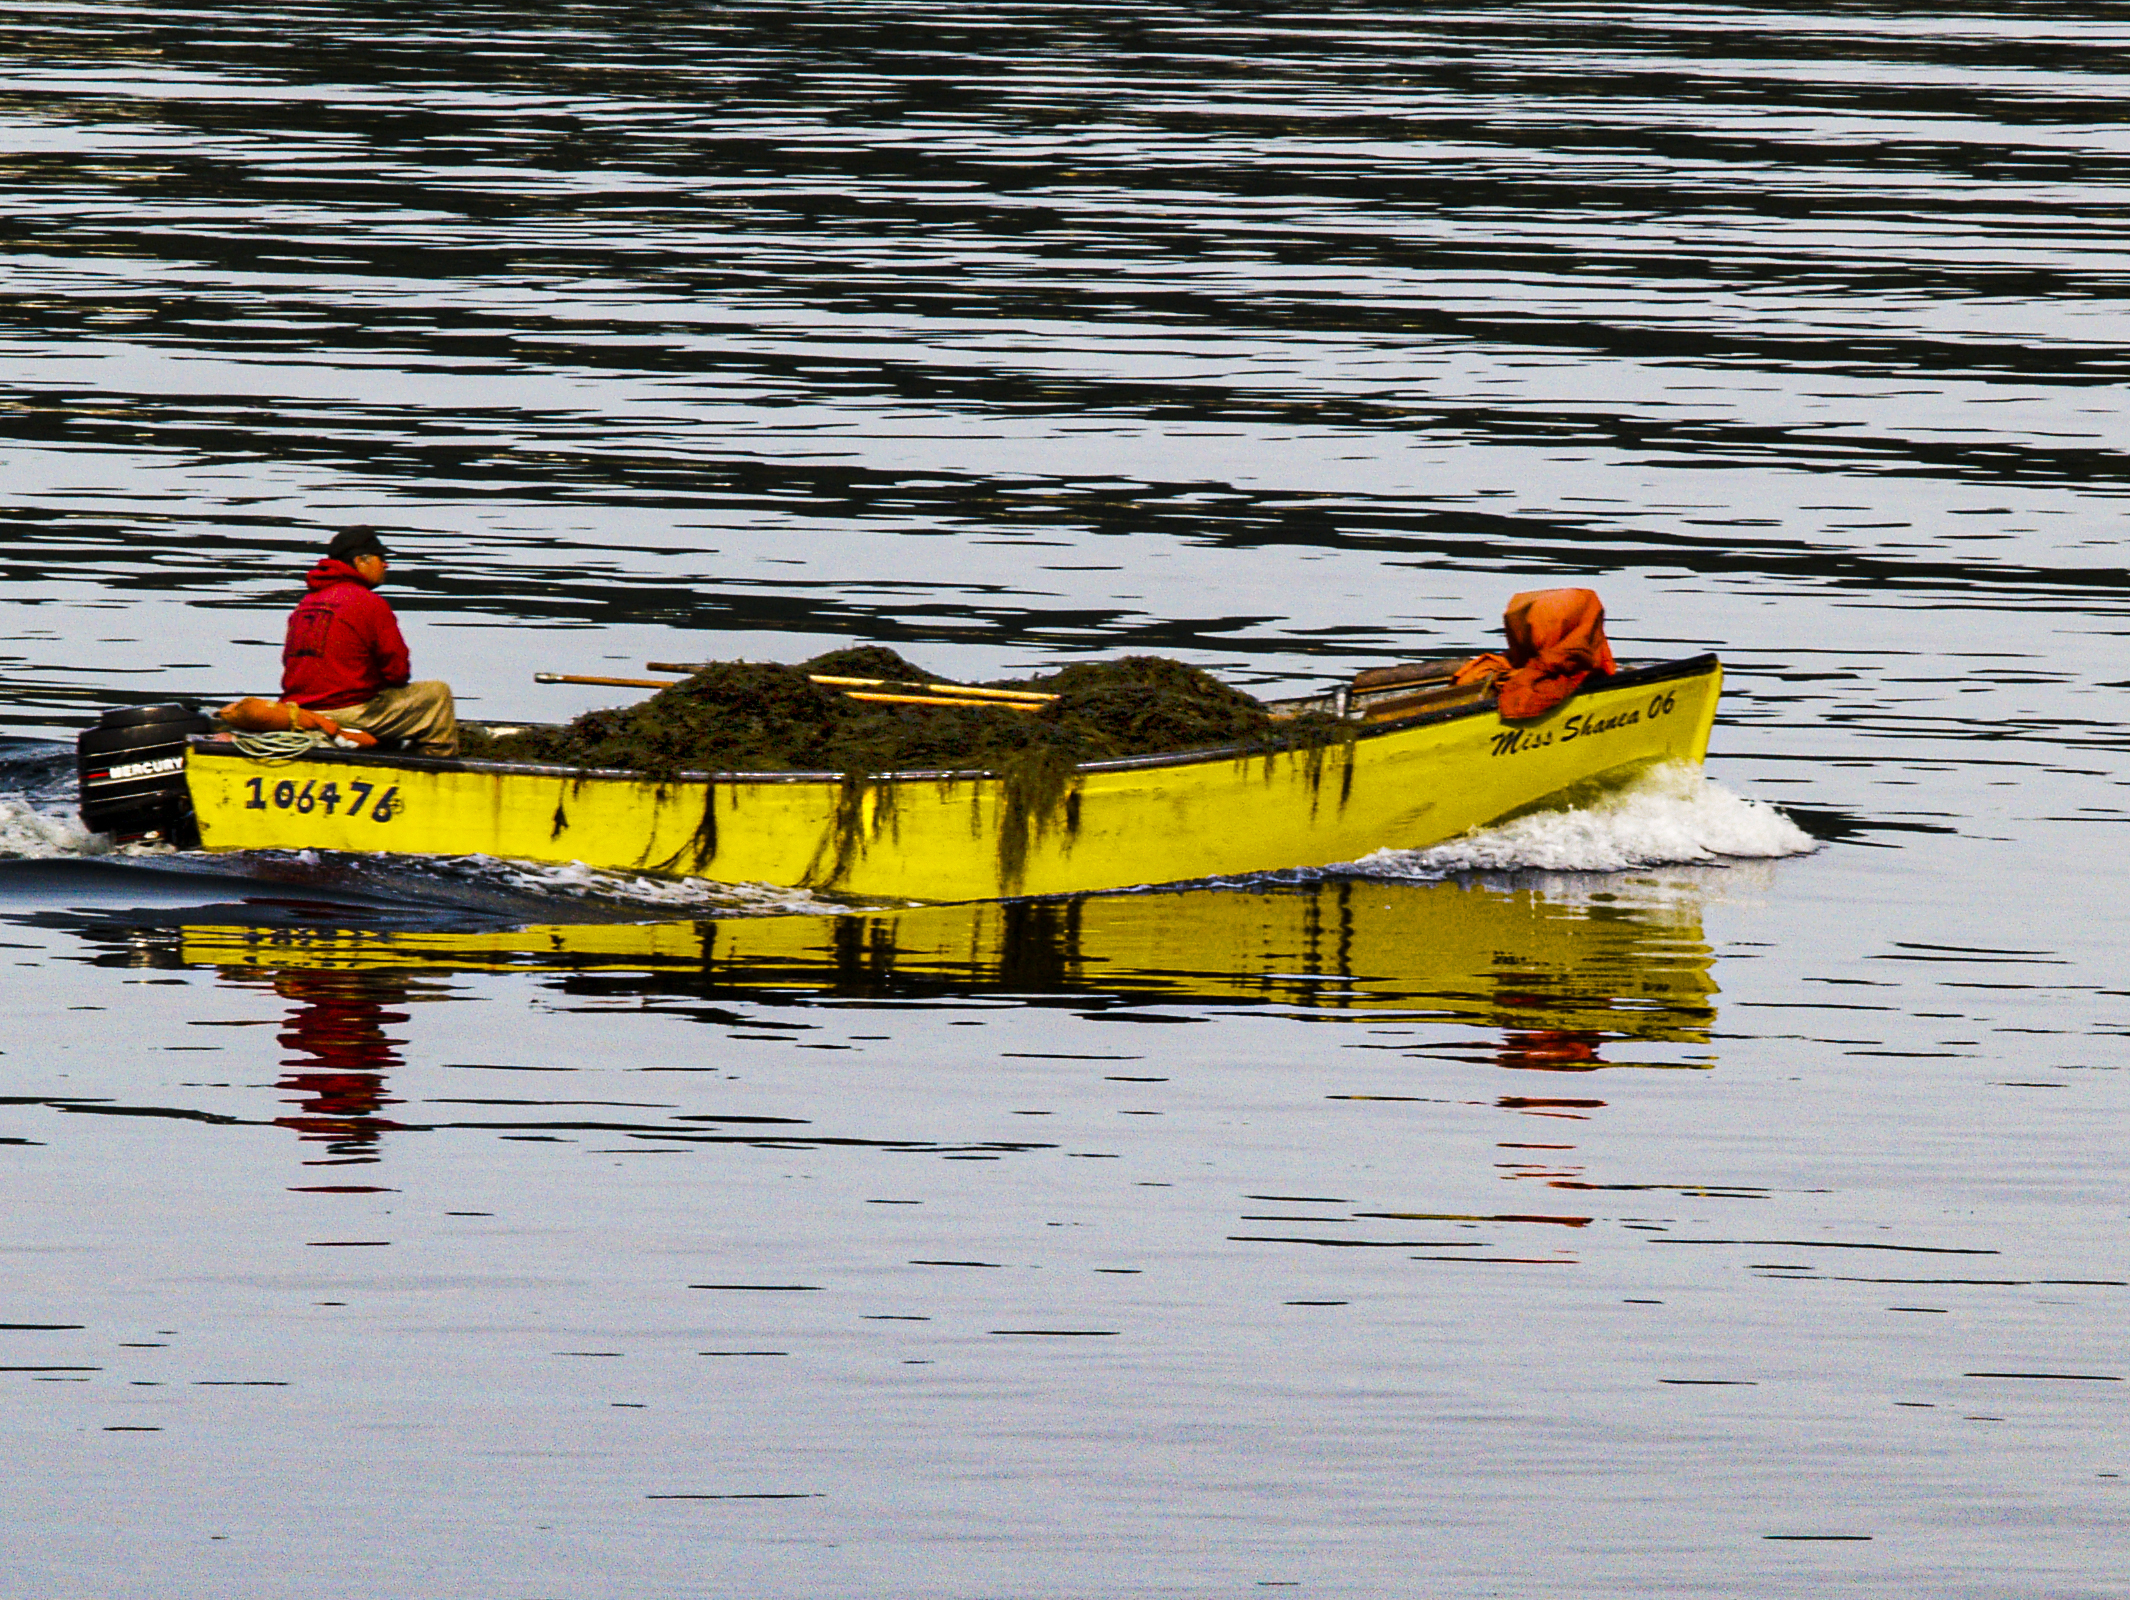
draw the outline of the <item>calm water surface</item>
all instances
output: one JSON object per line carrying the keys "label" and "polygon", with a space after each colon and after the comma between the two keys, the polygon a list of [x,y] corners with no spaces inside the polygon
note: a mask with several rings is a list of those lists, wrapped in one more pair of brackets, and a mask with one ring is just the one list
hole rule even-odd
{"label": "calm water surface", "polygon": [[[0,948],[4,1596],[1336,1595],[2085,1597],[2130,1595],[2125,905],[2130,24],[2106,6],[894,7],[86,4],[0,10]],[[67,740],[103,705],[271,689],[298,573],[335,528],[379,527],[417,660],[483,715],[564,717],[601,701],[530,676],[883,642],[947,673],[1006,673],[1136,649],[1183,656],[1263,691],[1484,643],[1512,590],[1590,582],[1627,657],[1720,650],[1732,674],[1710,768],[1729,792],[1781,804],[1822,841],[1815,854],[1748,862],[1735,806],[1648,803],[1583,826],[1312,880],[900,913],[467,865],[99,855],[68,826]]]}

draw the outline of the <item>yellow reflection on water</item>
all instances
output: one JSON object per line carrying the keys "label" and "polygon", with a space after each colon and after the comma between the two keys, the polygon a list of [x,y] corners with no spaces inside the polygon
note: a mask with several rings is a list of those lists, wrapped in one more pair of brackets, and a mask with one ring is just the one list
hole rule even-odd
{"label": "yellow reflection on water", "polygon": [[202,923],[182,929],[183,962],[249,972],[531,971],[686,974],[692,991],[853,997],[1088,994],[1154,1003],[1269,1004],[1326,1016],[1389,1013],[1478,1025],[1498,1032],[1500,1064],[1562,1071],[1601,1065],[1600,1046],[1613,1039],[1705,1045],[1714,1017],[1713,955],[1701,931],[1702,896],[1692,879],[1641,880],[1642,889],[1569,892],[1550,886],[1344,881],[1256,890],[1203,890],[814,915],[611,924],[552,924],[485,932],[385,932],[356,928],[275,929]]}

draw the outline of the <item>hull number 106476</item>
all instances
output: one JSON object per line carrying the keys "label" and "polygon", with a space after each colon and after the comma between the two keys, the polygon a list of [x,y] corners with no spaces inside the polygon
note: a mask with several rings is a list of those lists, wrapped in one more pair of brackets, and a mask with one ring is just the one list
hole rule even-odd
{"label": "hull number 106476", "polygon": [[319,812],[329,816],[343,813],[351,818],[366,814],[370,820],[382,823],[390,822],[405,809],[397,785],[388,788],[371,803],[379,785],[356,780],[343,787],[336,781],[307,780],[299,786],[294,779],[282,779],[269,789],[265,777],[252,777],[245,783],[251,794],[243,809],[293,811],[306,815]]}

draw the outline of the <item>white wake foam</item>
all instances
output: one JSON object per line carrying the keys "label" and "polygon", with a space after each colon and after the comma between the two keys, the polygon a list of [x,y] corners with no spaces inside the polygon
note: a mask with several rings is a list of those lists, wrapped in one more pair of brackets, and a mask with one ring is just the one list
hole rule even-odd
{"label": "white wake foam", "polygon": [[114,844],[108,836],[92,833],[83,827],[71,806],[44,804],[20,792],[0,794],[0,858],[41,859],[103,855],[113,852]]}
{"label": "white wake foam", "polygon": [[1611,872],[1658,865],[1708,863],[1744,858],[1764,859],[1810,853],[1817,842],[1774,806],[1738,795],[1705,776],[1698,766],[1667,765],[1586,807],[1533,814],[1423,850],[1381,850],[1360,859],[1353,867],[1372,876],[1433,878],[1451,874],[1485,871]]}
{"label": "white wake foam", "polygon": [[823,900],[805,890],[764,884],[661,877],[591,868],[582,862],[553,865],[481,856],[457,858],[481,874],[522,892],[615,902],[663,910],[702,911],[728,915],[826,914],[852,911],[852,904]]}

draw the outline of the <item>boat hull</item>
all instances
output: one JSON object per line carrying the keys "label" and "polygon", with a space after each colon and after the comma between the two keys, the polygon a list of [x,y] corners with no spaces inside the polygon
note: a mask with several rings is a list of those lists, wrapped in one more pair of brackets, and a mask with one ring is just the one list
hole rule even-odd
{"label": "boat hull", "polygon": [[1486,706],[1361,728],[1350,743],[1281,753],[1215,752],[1080,766],[1051,791],[1034,796],[989,773],[901,773],[859,780],[826,774],[691,774],[663,784],[635,774],[379,756],[322,749],[294,762],[269,766],[207,739],[187,749],[186,778],[205,849],[311,849],[500,857],[805,888],[892,900],[958,901],[1079,892],[1331,865],[1384,848],[1422,848],[1665,763],[1704,758],[1722,678],[1713,656],[1620,674],[1537,720],[1508,724]]}

